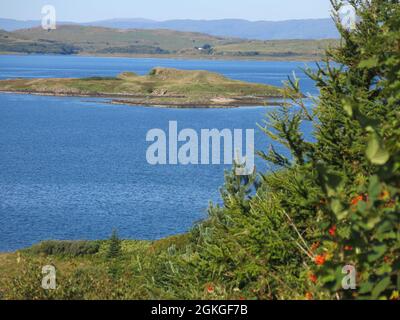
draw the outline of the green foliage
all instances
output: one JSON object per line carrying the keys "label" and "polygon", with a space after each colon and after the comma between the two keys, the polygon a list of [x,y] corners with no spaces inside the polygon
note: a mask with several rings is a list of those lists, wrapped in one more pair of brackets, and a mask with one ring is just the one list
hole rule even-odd
{"label": "green foliage", "polygon": [[79,256],[96,254],[99,250],[100,246],[100,242],[90,241],[58,241],[52,240],[42,242],[28,249],[27,248],[27,252],[34,254],[54,255],[69,256],[75,257]]}
{"label": "green foliage", "polygon": [[[338,25],[344,40],[342,45],[339,49],[331,51],[328,56],[336,62],[347,66],[346,69],[332,69],[329,82],[323,79],[322,73],[316,75],[323,87],[330,90],[324,90],[319,108],[321,114],[333,109],[329,119],[319,116],[327,123],[318,130],[320,147],[325,146],[327,139],[337,143],[328,150],[324,149],[325,156],[321,162],[325,169],[325,174],[335,171],[340,173],[336,183],[329,178],[323,186],[327,200],[325,216],[337,225],[337,234],[329,239],[325,239],[324,244],[329,259],[328,264],[317,269],[321,277],[321,285],[332,293],[337,293],[344,298],[376,299],[381,298],[389,299],[399,289],[399,258],[400,254],[399,221],[399,144],[400,130],[398,125],[400,100],[400,58],[399,54],[400,42],[400,6],[398,1],[381,1],[377,0],[365,5],[358,1],[350,1],[360,19],[354,30],[345,30]],[[353,265],[357,271],[357,289],[350,291],[342,290],[341,281],[344,275],[337,272],[345,265]],[[324,130],[337,119],[339,124],[334,136],[327,134]],[[334,5],[337,10],[343,5],[343,1],[335,1]],[[333,156],[341,161],[331,163]],[[330,184],[331,192],[327,192]]]}
{"label": "green foliage", "polygon": [[[308,72],[320,90],[320,96],[312,113],[297,98],[291,97],[302,109],[290,117],[285,110],[279,116],[273,115],[270,121],[272,129],[265,130],[271,137],[280,142],[291,151],[294,161],[290,161],[273,150],[267,155],[263,154],[264,158],[285,168],[292,174],[303,172],[303,183],[308,186],[289,204],[298,217],[301,213],[299,203],[310,204],[319,199],[319,205],[304,208],[319,223],[313,231],[309,220],[305,232],[312,231],[318,240],[315,250],[302,250],[310,259],[308,267],[316,284],[310,284],[309,290],[315,297],[327,294],[331,297],[353,299],[390,298],[397,295],[399,288],[399,158],[399,129],[400,83],[399,79],[400,61],[399,51],[400,37],[400,7],[398,1],[376,1],[367,3],[360,1],[349,1],[359,15],[359,22],[354,30],[348,30],[342,27],[338,14],[335,14],[339,31],[342,35],[342,44],[339,48],[328,51],[326,60],[316,73]],[[357,289],[344,291],[342,284],[343,277],[342,268],[347,265],[353,265],[357,272]],[[311,144],[304,142],[298,129],[302,121],[312,121],[314,125],[316,142]],[[340,10],[345,1],[333,1],[334,10]],[[294,93],[298,91],[298,81],[289,81]],[[312,198],[308,192],[312,189],[316,190]],[[305,236],[299,232],[298,242]]]}
{"label": "green foliage", "polygon": [[169,54],[172,52],[168,51],[156,46],[144,45],[128,45],[130,46],[120,47],[109,47],[102,49],[98,50],[97,53],[104,54],[159,54]]}
{"label": "green foliage", "polygon": [[[268,153],[260,152],[261,157],[275,165],[278,171],[259,175],[259,179],[252,177],[237,177],[233,174],[226,175],[225,186],[222,190],[223,206],[210,206],[209,219],[197,225],[192,232],[192,243],[185,251],[172,248],[168,256],[162,258],[157,286],[168,287],[171,295],[183,298],[222,298],[242,296],[249,298],[333,298],[354,299],[397,298],[399,289],[399,180],[399,138],[400,74],[399,35],[400,11],[398,1],[375,0],[367,5],[360,1],[350,1],[361,19],[354,30],[347,30],[337,23],[342,36],[342,46],[328,51],[326,59],[315,73],[307,71],[320,90],[320,96],[312,109],[306,107],[301,94],[300,85],[297,79],[289,79],[287,95],[299,108],[284,107],[280,111],[271,113],[261,127],[268,136],[286,147],[291,154],[289,159],[272,148]],[[346,291],[342,286],[344,275],[341,270],[348,265],[354,266],[357,272],[356,289]],[[306,141],[299,130],[305,122],[313,123],[315,142]],[[189,284],[190,290],[178,293],[179,281]],[[339,10],[343,3],[334,1],[334,9]],[[204,289],[212,286],[212,294],[204,294]]]}
{"label": "green foliage", "polygon": [[78,53],[78,48],[72,45],[55,42],[48,42],[43,40],[41,41],[22,41],[8,42],[4,43],[4,41],[0,41],[0,52],[11,52],[15,53],[36,54],[49,54],[72,55]]}

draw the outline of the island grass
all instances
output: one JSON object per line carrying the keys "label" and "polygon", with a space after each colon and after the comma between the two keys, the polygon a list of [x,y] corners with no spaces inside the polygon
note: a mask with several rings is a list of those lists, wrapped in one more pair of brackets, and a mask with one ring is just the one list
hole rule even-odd
{"label": "island grass", "polygon": [[262,84],[252,83],[229,79],[219,74],[205,71],[192,71],[162,68],[154,68],[149,74],[142,76],[129,72],[122,73],[116,77],[93,77],[78,79],[65,78],[49,79],[20,79],[0,81],[0,91],[57,95],[95,96],[107,97],[142,98],[141,100],[123,101],[132,104],[145,104],[162,105],[165,101],[173,100],[164,104],[186,105],[190,104],[209,106],[220,104],[225,105],[237,105],[244,100],[250,105],[262,105],[268,98],[283,97],[283,89],[276,87]]}

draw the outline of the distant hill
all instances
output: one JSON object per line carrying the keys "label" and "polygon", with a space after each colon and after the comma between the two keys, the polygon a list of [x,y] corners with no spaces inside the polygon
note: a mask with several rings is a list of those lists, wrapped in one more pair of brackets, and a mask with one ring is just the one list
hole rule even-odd
{"label": "distant hill", "polygon": [[[7,31],[14,31],[20,29],[34,28],[35,27],[41,26],[41,21],[37,20],[16,20],[12,19],[0,18],[0,29]],[[76,24],[72,22],[67,22],[63,21],[65,22],[58,22],[59,25],[67,25]]]}
{"label": "distant hill", "polygon": [[37,39],[31,39],[27,37],[20,36],[16,34],[2,30],[0,30],[0,53],[12,53],[35,54],[65,54],[63,55],[77,54],[80,49],[72,44],[60,42],[55,40]]}
{"label": "distant hill", "polygon": [[[237,43],[245,40],[216,37],[199,33],[173,31],[169,30],[117,29],[101,27],[74,25],[63,25],[54,30],[48,31],[44,30],[40,27],[18,30],[11,33],[14,37],[23,39],[60,42],[79,47],[81,52],[96,53],[131,53],[158,53],[148,51],[152,48],[159,53],[175,53],[181,50],[204,46],[206,44],[213,46],[218,46],[233,42]],[[145,52],[140,52],[141,48]],[[139,50],[134,51],[135,48]]]}
{"label": "distant hill", "polygon": [[0,18],[0,29],[7,31],[13,31],[18,29],[29,28],[34,27],[40,25],[40,21],[30,20],[25,20],[23,21],[11,19]]}
{"label": "distant hill", "polygon": [[201,33],[191,32],[183,32],[164,29],[151,30],[147,29],[120,29],[75,25],[61,25],[55,30],[46,31],[39,27],[18,30],[13,32],[0,31],[0,52],[7,53],[16,52],[21,53],[78,54],[116,56],[139,56],[187,57],[194,58],[217,59],[245,58],[269,60],[319,60],[326,48],[337,44],[337,40],[269,40],[265,41],[257,40],[247,40],[236,38],[219,37]]}
{"label": "distant hill", "polygon": [[246,39],[269,40],[296,39],[327,39],[338,38],[338,33],[336,27],[331,19],[290,20],[277,22],[267,21],[251,21],[236,19],[210,20],[172,20],[160,22],[156,21],[141,19],[114,19],[112,20],[99,21],[88,23],[85,25],[101,26],[106,27],[127,29],[131,28],[148,29],[168,29],[180,31],[195,32],[200,32],[216,36],[246,38]]}
{"label": "distant hill", "polygon": [[[327,39],[338,38],[338,34],[335,25],[331,19],[307,19],[303,20],[271,21],[250,21],[238,19],[206,20],[179,20],[157,21],[138,18],[133,19],[115,19],[91,22],[81,24],[81,25],[123,29],[168,29],[177,31],[205,33],[210,35],[224,37],[232,37],[259,40],[309,39]],[[40,25],[40,21],[20,21],[9,19],[0,19],[0,29],[11,31],[19,29],[36,27]],[[59,22],[60,25],[69,24],[73,24],[68,22]]]}

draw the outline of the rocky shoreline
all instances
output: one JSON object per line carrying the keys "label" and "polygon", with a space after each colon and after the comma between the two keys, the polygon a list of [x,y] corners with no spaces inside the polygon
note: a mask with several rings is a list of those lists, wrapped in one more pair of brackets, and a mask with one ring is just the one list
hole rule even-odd
{"label": "rocky shoreline", "polygon": [[93,94],[71,93],[59,93],[47,91],[20,91],[4,90],[0,89],[0,94],[12,94],[33,95],[42,96],[65,97],[75,97],[98,98],[111,99],[105,103],[117,105],[125,105],[151,107],[168,108],[173,108],[177,109],[182,108],[190,109],[190,108],[213,109],[229,108],[248,107],[273,106],[281,106],[285,104],[281,100],[284,96],[244,97],[220,98],[216,98],[204,100],[193,100],[189,101],[185,96],[149,96],[137,95],[115,94]]}

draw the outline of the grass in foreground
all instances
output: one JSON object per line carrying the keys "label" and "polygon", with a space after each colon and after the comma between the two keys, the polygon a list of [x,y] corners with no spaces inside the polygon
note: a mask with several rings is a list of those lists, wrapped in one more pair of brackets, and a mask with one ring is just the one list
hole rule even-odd
{"label": "grass in foreground", "polygon": [[[188,235],[180,235],[157,241],[148,241],[118,240],[118,248],[117,252],[110,250],[114,240],[96,241],[46,241],[26,249],[11,253],[0,254],[0,299],[131,299],[172,298],[168,293],[156,288],[152,280],[157,264],[160,255],[172,246],[179,249],[188,242]],[[57,289],[53,290],[45,290],[41,287],[43,275],[42,266],[51,265],[56,268]]]}

